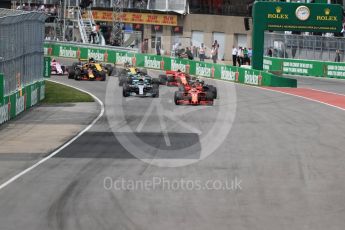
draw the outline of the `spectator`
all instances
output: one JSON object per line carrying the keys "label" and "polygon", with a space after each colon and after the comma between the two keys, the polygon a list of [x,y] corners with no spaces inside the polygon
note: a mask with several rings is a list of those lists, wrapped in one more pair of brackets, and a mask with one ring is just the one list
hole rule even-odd
{"label": "spectator", "polygon": [[[218,40],[215,40],[213,46],[214,44],[215,52],[215,56],[216,54],[215,58],[216,62],[218,59],[218,53],[220,45],[219,44],[217,41]],[[216,63],[215,61],[214,63]]]}
{"label": "spectator", "polygon": [[199,56],[198,55],[198,48],[197,47],[193,45],[191,48],[194,58],[195,57]]}
{"label": "spectator", "polygon": [[338,48],[336,51],[335,62],[340,62],[341,59],[340,54],[340,52]]}
{"label": "spectator", "polygon": [[206,48],[204,47],[204,43],[201,43],[201,45],[199,49],[199,56],[201,62],[202,60],[202,63],[205,59]]}
{"label": "spectator", "polygon": [[194,57],[189,47],[186,47],[185,55],[186,55],[189,60],[193,60],[194,58]]}
{"label": "spectator", "polygon": [[253,52],[252,48],[249,48],[248,51],[248,65],[251,65],[252,52]]}
{"label": "spectator", "polygon": [[[272,57],[273,55],[272,49],[269,48],[267,54],[269,57]],[[294,56],[294,55],[293,54],[293,56]]]}
{"label": "spectator", "polygon": [[92,41],[93,45],[95,42],[95,38],[97,33],[97,29],[95,25],[93,25],[92,28],[92,30],[89,36],[89,41],[91,44],[91,39],[92,37]]}
{"label": "spectator", "polygon": [[246,47],[244,47],[243,52],[243,62],[242,63],[246,65],[247,65],[248,61],[248,51]]}
{"label": "spectator", "polygon": [[233,66],[236,66],[236,64],[238,52],[237,48],[234,46],[233,47],[232,52],[232,56]]}
{"label": "spectator", "polygon": [[242,47],[239,47],[238,50],[237,60],[239,67],[242,65],[243,61],[243,51]]}
{"label": "spectator", "polygon": [[156,54],[160,56],[161,54],[161,46],[159,42],[157,42],[156,47]]}
{"label": "spectator", "polygon": [[38,10],[44,12],[45,10],[45,6],[43,4],[39,6],[41,7],[38,8]]}
{"label": "spectator", "polygon": [[175,57],[178,56],[179,50],[179,48],[181,44],[178,42],[176,42],[173,46],[172,50],[173,54]]}
{"label": "spectator", "polygon": [[215,45],[212,45],[211,54],[211,58],[212,56],[213,63],[217,63],[218,51],[217,45],[213,44]]}
{"label": "spectator", "polygon": [[148,53],[148,39],[144,39],[144,41],[142,45],[142,53]]}

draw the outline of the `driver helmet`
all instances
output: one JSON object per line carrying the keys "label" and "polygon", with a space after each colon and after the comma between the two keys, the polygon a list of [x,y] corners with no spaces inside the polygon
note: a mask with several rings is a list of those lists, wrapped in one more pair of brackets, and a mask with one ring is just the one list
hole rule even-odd
{"label": "driver helmet", "polygon": [[204,80],[203,80],[199,78],[197,78],[196,81],[197,83],[204,84]]}

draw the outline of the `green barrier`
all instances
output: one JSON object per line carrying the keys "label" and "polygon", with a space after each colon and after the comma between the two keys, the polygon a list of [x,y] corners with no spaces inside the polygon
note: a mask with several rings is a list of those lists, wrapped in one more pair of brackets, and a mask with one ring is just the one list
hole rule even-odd
{"label": "green barrier", "polygon": [[1,124],[15,117],[27,109],[35,105],[40,101],[44,99],[45,95],[45,85],[44,81],[38,81],[31,84],[27,85],[21,89],[8,95],[3,95],[4,89],[3,91],[4,80],[3,75],[0,74],[0,86],[2,90],[0,93],[1,102],[0,107],[0,124]]}
{"label": "green barrier", "polygon": [[320,77],[331,78],[336,78],[345,79],[345,63],[331,62],[325,62],[309,60],[301,60],[289,59],[277,58],[265,57],[264,62],[264,69],[268,71],[281,71],[282,73],[289,74],[300,75]]}
{"label": "green barrier", "polygon": [[51,74],[51,57],[49,57],[45,56],[44,59],[44,67],[43,74],[44,78],[50,78]]}
{"label": "green barrier", "polygon": [[74,45],[66,45],[50,43],[46,43],[44,46],[45,55],[77,59],[78,58],[87,59],[92,57],[96,60],[103,62],[107,62],[119,64],[127,62],[136,66],[150,69],[163,70],[180,70],[189,74],[209,78],[219,79],[228,81],[232,81],[245,84],[260,86],[289,87],[297,87],[297,81],[294,79],[290,79],[281,77],[262,71],[247,69],[225,65],[202,62],[185,59],[166,57],[148,54],[131,53],[124,51],[91,48],[87,48]]}
{"label": "green barrier", "polygon": [[3,74],[0,73],[0,105],[3,105],[4,101],[4,94],[5,90],[4,86],[5,88],[4,83],[4,79]]}

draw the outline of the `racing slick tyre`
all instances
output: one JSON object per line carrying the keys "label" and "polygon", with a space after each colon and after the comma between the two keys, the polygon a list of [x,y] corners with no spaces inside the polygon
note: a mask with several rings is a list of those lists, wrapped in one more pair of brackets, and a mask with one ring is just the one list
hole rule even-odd
{"label": "racing slick tyre", "polygon": [[123,97],[129,97],[130,96],[130,92],[129,94],[127,84],[124,84],[123,87]]}
{"label": "racing slick tyre", "polygon": [[61,66],[62,72],[61,76],[62,75],[66,73],[66,67],[65,66]]}
{"label": "racing slick tyre", "polygon": [[80,63],[76,62],[73,62],[72,67],[73,68],[77,67]]}
{"label": "racing slick tyre", "polygon": [[77,80],[81,80],[81,71],[78,69],[75,70],[75,75],[74,79]]}
{"label": "racing slick tyre", "polygon": [[158,98],[159,96],[159,85],[155,84],[156,85],[153,85],[152,93],[152,97]]}
{"label": "racing slick tyre", "polygon": [[183,99],[181,97],[181,93],[179,91],[175,91],[174,95],[174,99],[175,105],[180,105],[180,104],[179,100]]}
{"label": "racing slick tyre", "polygon": [[178,90],[181,92],[184,92],[185,91],[185,87],[183,85],[179,85],[181,86],[178,86]]}
{"label": "racing slick tyre", "polygon": [[102,81],[106,81],[106,73],[102,73],[100,74],[101,80]]}
{"label": "racing slick tyre", "polygon": [[206,94],[206,100],[208,101],[212,101],[213,103],[214,97],[214,93],[210,91],[207,91]]}
{"label": "racing slick tyre", "polygon": [[217,88],[215,86],[209,85],[211,86],[207,86],[209,87],[209,91],[212,92],[214,100],[215,99],[217,98]]}
{"label": "racing slick tyre", "polygon": [[148,74],[147,69],[141,68],[143,69],[139,69],[139,73],[140,72],[143,74],[147,75]]}
{"label": "racing slick tyre", "polygon": [[152,78],[152,83],[153,85],[157,85],[158,88],[160,84],[160,79],[156,78]]}
{"label": "racing slick tyre", "polygon": [[112,66],[109,64],[108,63],[105,67],[107,71],[108,76],[111,76],[113,73],[113,66]]}
{"label": "racing slick tyre", "polygon": [[68,68],[68,79],[74,79],[75,77],[75,69],[74,71],[73,67],[69,67],[71,68]]}
{"label": "racing slick tyre", "polygon": [[175,81],[175,80],[173,76],[167,76],[167,85],[170,86],[169,82],[170,83]]}
{"label": "racing slick tyre", "polygon": [[126,79],[125,76],[120,76],[119,79],[119,86],[123,86],[124,83]]}
{"label": "racing slick tyre", "polygon": [[167,81],[167,76],[162,74],[163,75],[159,75],[159,80],[160,84],[165,85],[166,85]]}

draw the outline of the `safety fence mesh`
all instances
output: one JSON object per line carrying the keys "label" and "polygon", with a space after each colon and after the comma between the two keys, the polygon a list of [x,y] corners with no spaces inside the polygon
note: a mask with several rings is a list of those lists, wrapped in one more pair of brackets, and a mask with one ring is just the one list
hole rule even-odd
{"label": "safety fence mesh", "polygon": [[43,75],[43,60],[44,22],[47,16],[43,13],[20,11],[21,10],[0,9],[0,72],[4,74],[5,82],[5,95],[17,90],[21,87],[36,81],[42,79]]}

